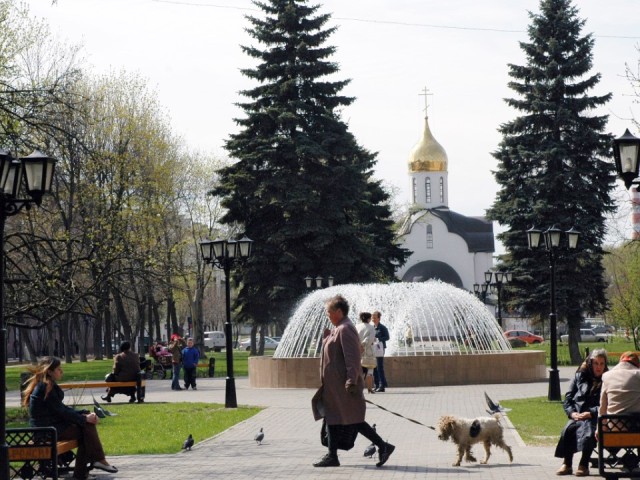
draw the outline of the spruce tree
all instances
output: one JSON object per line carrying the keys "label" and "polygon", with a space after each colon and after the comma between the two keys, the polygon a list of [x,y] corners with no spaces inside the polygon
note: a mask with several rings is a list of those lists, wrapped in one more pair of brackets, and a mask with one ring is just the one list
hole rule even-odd
{"label": "spruce tree", "polygon": [[592,34],[582,35],[584,23],[570,0],[540,0],[540,14],[530,13],[531,23],[528,29],[529,41],[519,43],[526,56],[526,65],[509,65],[510,87],[518,97],[505,100],[520,115],[499,127],[503,138],[494,156],[499,162],[495,176],[500,188],[495,202],[489,212],[491,218],[509,228],[499,236],[508,251],[503,265],[513,271],[514,280],[509,289],[512,305],[521,309],[526,314],[545,318],[550,312],[550,283],[548,254],[543,247],[535,251],[527,248],[526,230],[533,226],[544,229],[555,224],[565,231],[574,226],[581,234],[577,251],[560,251],[556,258],[556,297],[558,320],[567,320],[571,338],[570,351],[573,362],[580,358],[577,341],[582,312],[601,312],[605,305],[602,259],[602,243],[605,232],[605,215],[614,208],[610,193],[614,180],[612,165],[608,160],[610,137],[603,132],[608,118],[593,113],[610,99],[610,94],[598,96],[589,94],[600,82],[600,74],[591,74],[593,41]]}
{"label": "spruce tree", "polygon": [[241,92],[248,100],[240,105],[247,116],[235,120],[241,127],[239,133],[230,136],[225,147],[237,162],[220,171],[220,185],[214,193],[222,196],[226,213],[222,222],[242,225],[247,236],[254,240],[252,257],[243,269],[237,304],[241,314],[260,324],[285,317],[288,309],[306,288],[303,279],[308,275],[334,276],[336,283],[386,281],[392,279],[396,265],[405,263],[406,251],[395,245],[387,194],[372,176],[376,156],[360,146],[340,117],[340,109],[352,103],[354,99],[339,94],[348,82],[326,78],[339,72],[337,64],[329,60],[336,48],[324,44],[336,28],[324,28],[330,16],[326,14],[317,14],[318,6],[307,6],[307,0],[266,0],[253,2],[265,13],[265,18],[247,17],[251,25],[249,33],[262,47],[244,46],[243,51],[258,62],[256,66],[242,71],[244,75],[259,83],[255,87]]}

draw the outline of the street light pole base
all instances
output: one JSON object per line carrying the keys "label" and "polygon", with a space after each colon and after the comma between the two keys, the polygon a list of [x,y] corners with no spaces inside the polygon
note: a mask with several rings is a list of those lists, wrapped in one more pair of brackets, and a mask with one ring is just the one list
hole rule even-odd
{"label": "street light pole base", "polygon": [[235,379],[232,377],[226,377],[225,404],[225,408],[237,408],[237,404],[235,384]]}
{"label": "street light pole base", "polygon": [[559,376],[559,371],[556,369],[549,369],[549,381],[548,396],[548,400],[553,401],[560,401],[561,399],[560,381]]}

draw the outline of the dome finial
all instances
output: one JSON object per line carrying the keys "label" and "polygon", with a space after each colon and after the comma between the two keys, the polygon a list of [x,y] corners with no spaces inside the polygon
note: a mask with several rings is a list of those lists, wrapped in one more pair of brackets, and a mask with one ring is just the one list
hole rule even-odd
{"label": "dome finial", "polygon": [[425,112],[424,129],[422,138],[413,149],[409,158],[409,172],[446,172],[448,168],[448,160],[447,155],[443,147],[434,138],[430,130],[428,122],[428,96],[433,95],[426,86],[419,95],[425,97]]}
{"label": "dome finial", "polygon": [[425,114],[425,118],[428,118],[428,106],[429,108],[428,100],[428,96],[433,94],[429,92],[428,88],[425,86],[422,91],[424,93],[420,93],[419,96],[424,96],[425,108],[424,107]]}

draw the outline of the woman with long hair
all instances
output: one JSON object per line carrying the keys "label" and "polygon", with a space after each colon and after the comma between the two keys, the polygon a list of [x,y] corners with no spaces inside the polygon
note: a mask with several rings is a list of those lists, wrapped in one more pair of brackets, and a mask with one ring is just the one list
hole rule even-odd
{"label": "woman with long hair", "polygon": [[76,410],[63,403],[64,393],[57,383],[63,376],[63,371],[60,360],[56,357],[44,357],[32,371],[33,375],[29,380],[24,392],[23,404],[29,411],[30,425],[34,427],[52,427],[56,428],[58,440],[69,440],[74,439],[78,441],[78,447],[74,470],[73,479],[84,480],[94,477],[89,476],[89,466],[111,473],[115,473],[119,470],[107,462],[97,431],[96,426],[99,420],[95,413],[91,413],[87,410]]}

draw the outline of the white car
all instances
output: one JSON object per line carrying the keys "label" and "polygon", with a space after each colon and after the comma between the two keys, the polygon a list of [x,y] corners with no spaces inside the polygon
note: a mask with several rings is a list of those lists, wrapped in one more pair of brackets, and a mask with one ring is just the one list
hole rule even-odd
{"label": "white car", "polygon": [[224,332],[218,331],[205,331],[204,334],[204,344],[205,348],[211,349],[216,352],[220,352],[224,348],[226,347],[226,338]]}
{"label": "white car", "polygon": [[[265,336],[265,344],[264,346],[265,350],[270,349],[276,349],[279,343],[278,341],[270,337]],[[241,341],[239,348],[243,350],[250,351],[251,345],[251,340],[248,338]],[[260,338],[256,338],[256,342],[258,342]]]}
{"label": "white car", "polygon": [[[592,329],[586,329],[582,328],[580,331],[580,342],[605,342],[609,341],[610,334],[601,333],[597,333]],[[560,341],[563,343],[568,343],[568,334],[560,335]]]}

